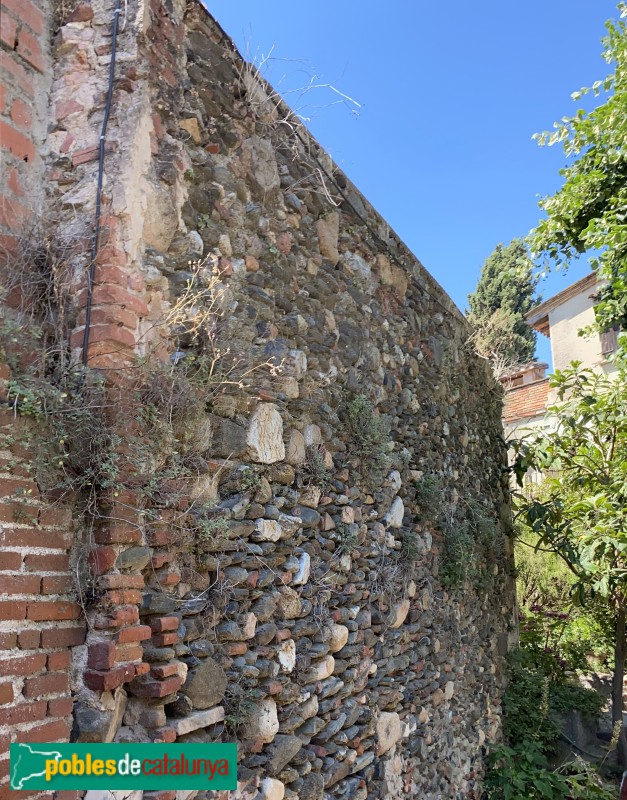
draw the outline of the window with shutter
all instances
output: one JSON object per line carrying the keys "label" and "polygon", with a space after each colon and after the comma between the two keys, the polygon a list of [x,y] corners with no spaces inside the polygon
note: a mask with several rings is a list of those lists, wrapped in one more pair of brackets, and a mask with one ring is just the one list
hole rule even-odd
{"label": "window with shutter", "polygon": [[618,342],[617,340],[618,328],[614,326],[614,328],[600,334],[601,348],[601,353],[605,355],[613,352],[617,347]]}

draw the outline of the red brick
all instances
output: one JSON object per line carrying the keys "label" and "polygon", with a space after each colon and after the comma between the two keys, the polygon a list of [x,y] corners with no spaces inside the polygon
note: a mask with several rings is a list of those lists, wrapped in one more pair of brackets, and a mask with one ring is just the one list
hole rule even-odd
{"label": "red brick", "polygon": [[42,585],[41,590],[42,594],[64,594],[70,592],[73,588],[74,584],[71,576],[67,575],[68,576],[47,576],[42,578]]}
{"label": "red brick", "polygon": [[[94,325],[109,324],[116,324],[121,323],[127,328],[132,331],[136,330],[138,325],[139,320],[138,316],[134,313],[118,307],[103,307],[92,309],[91,316],[91,320]],[[85,310],[80,312],[78,319],[78,324],[84,325],[85,319]]]}
{"label": "red brick", "polygon": [[120,644],[133,643],[145,640],[150,638],[152,634],[151,630],[148,626],[142,625],[121,629],[118,634],[118,640]]}
{"label": "red brick", "polygon": [[103,607],[109,605],[114,606],[118,605],[137,604],[141,604],[142,600],[142,595],[140,591],[133,589],[126,589],[122,590],[115,590],[104,593],[101,600]]}
{"label": "red brick", "polygon": [[[0,70],[11,75],[25,94],[30,98],[34,98],[34,84],[33,79],[25,68],[15,60],[13,56],[4,50],[0,50]],[[3,5],[10,1],[8,0],[3,0]],[[15,0],[19,3],[22,0]]]}
{"label": "red brick", "polygon": [[160,570],[155,574],[154,578],[151,582],[151,585],[164,586],[173,586],[179,583],[181,579],[181,575],[178,571],[170,570]]}
{"label": "red brick", "polygon": [[0,683],[0,705],[2,705],[13,701],[14,695],[13,684],[8,682]]}
{"label": "red brick", "polygon": [[[16,196],[23,197],[26,195],[27,191],[22,182],[18,170],[13,167],[8,171],[7,186]],[[16,472],[14,474],[20,474],[22,473]]]}
{"label": "red brick", "polygon": [[117,557],[117,553],[113,547],[100,547],[91,550],[88,556],[88,561],[91,572],[96,575],[101,575],[111,569],[115,563]]}
{"label": "red brick", "polygon": [[142,662],[144,663],[136,664],[134,665],[135,669],[135,676],[139,676],[147,674],[150,670],[150,663]]}
{"label": "red brick", "polygon": [[33,32],[40,35],[44,33],[45,29],[45,17],[43,13],[32,0],[2,0],[2,4],[3,8],[12,12],[15,17],[30,27]]}
{"label": "red brick", "polygon": [[12,496],[21,495],[19,496],[38,497],[38,491],[36,483],[31,479],[0,478],[0,497]]}
{"label": "red brick", "polygon": [[[93,303],[95,306],[104,305],[119,305],[138,314],[141,318],[148,316],[149,311],[145,301],[120,286],[109,284],[103,285],[95,286],[93,292]],[[78,296],[79,304],[84,305],[86,301],[86,293],[84,292]]]}
{"label": "red brick", "polygon": [[31,105],[26,103],[19,98],[15,98],[12,103],[11,110],[11,119],[17,126],[29,130],[32,123],[32,109]]}
{"label": "red brick", "polygon": [[25,528],[21,529],[4,529],[0,530],[0,544],[9,547],[37,547],[66,550],[71,543],[71,536],[67,533],[44,531],[33,528]]}
{"label": "red brick", "polygon": [[78,112],[83,111],[84,107],[72,98],[70,98],[56,103],[55,108],[55,114],[54,114],[56,121],[62,120],[71,114]]}
{"label": "red brick", "polygon": [[45,69],[45,63],[40,40],[30,32],[22,28],[19,34],[17,52],[21,57],[37,70],[43,73]]}
{"label": "red brick", "polygon": [[41,653],[31,655],[4,659],[0,661],[0,676],[19,676],[32,675],[45,668],[46,660],[46,655]]}
{"label": "red brick", "polygon": [[133,574],[111,574],[100,577],[98,581],[98,587],[102,589],[140,589],[144,587],[144,578],[140,575],[134,575]]}
{"label": "red brick", "polygon": [[117,649],[116,658],[117,663],[141,661],[143,654],[143,649],[141,645],[131,644],[124,645],[120,645]]}
{"label": "red brick", "polygon": [[79,618],[81,614],[81,608],[79,604],[71,601],[40,601],[38,602],[32,602],[28,604],[27,618],[38,621],[74,620]]}
{"label": "red brick", "polygon": [[[13,595],[22,594],[38,594],[40,589],[41,581],[41,577],[34,575],[21,575],[0,575],[0,593]],[[0,564],[4,565],[4,553],[0,557]]]}
{"label": "red brick", "polygon": [[[83,148],[74,152],[72,156],[72,160],[73,166],[76,166],[97,160],[99,156],[99,145],[97,144]],[[117,142],[113,141],[108,141],[105,145],[105,152],[108,153],[114,152],[117,148]]]}
{"label": "red brick", "polygon": [[[130,348],[134,348],[136,342],[136,338],[132,332],[120,325],[108,324],[110,325],[92,325],[90,328],[90,341],[92,344],[104,342],[110,342]],[[70,347],[78,347],[82,344],[84,334],[82,330],[75,330],[70,337]]]}
{"label": "red brick", "polygon": [[115,609],[111,614],[98,616],[94,622],[95,629],[104,629],[124,626],[137,623],[139,620],[139,615],[137,607],[133,606],[128,606]]}
{"label": "red brick", "polygon": [[72,509],[67,507],[58,506],[44,508],[40,511],[39,520],[39,525],[46,527],[68,527],[72,521]]}
{"label": "red brick", "polygon": [[19,571],[22,564],[22,555],[16,552],[6,551],[1,554],[0,567],[3,570]]}
{"label": "red brick", "polygon": [[162,567],[175,559],[175,554],[170,552],[164,552],[162,553],[154,554],[152,558],[152,565],[154,569],[158,569]]}
{"label": "red brick", "polygon": [[48,701],[48,716],[53,717],[64,717],[68,716],[72,713],[73,705],[73,699],[69,696],[64,698],[58,698]]}
{"label": "red brick", "polygon": [[94,14],[92,7],[86,3],[81,3],[70,13],[66,19],[66,22],[85,22],[90,20],[93,18]]}
{"label": "red brick", "polygon": [[[0,195],[0,226],[11,229],[15,231],[23,230],[25,225],[29,223],[32,218],[32,214],[31,210],[16,200],[7,196]],[[0,522],[12,522],[16,520],[17,503],[0,505]],[[7,297],[7,304],[14,308],[18,308],[18,304],[10,305],[11,295]],[[33,513],[32,522],[36,522],[36,515]],[[3,54],[0,49],[0,56]]]}
{"label": "red brick", "polygon": [[27,742],[48,743],[56,741],[67,741],[70,733],[71,727],[70,723],[64,720],[58,720],[40,725],[27,731],[18,732],[16,738],[17,742]]}
{"label": "red brick", "polygon": [[0,113],[4,113],[6,105],[6,87],[0,83]]}
{"label": "red brick", "polygon": [[40,676],[26,679],[23,691],[24,696],[29,699],[41,697],[47,695],[60,693],[69,691],[69,675],[65,672],[58,672],[56,673],[50,673]]}
{"label": "red brick", "polygon": [[35,154],[35,148],[33,142],[26,136],[0,119],[0,142],[3,149],[7,150],[16,157],[21,160],[28,161],[33,161]]}
{"label": "red brick", "polygon": [[89,669],[104,671],[111,669],[116,661],[116,644],[112,641],[102,641],[96,643],[90,644],[88,648],[88,658],[87,665]]}
{"label": "red brick", "polygon": [[17,642],[17,634],[10,632],[0,632],[0,650],[7,650],[12,649],[16,646]]}
{"label": "red brick", "polygon": [[69,568],[69,556],[66,554],[48,554],[46,555],[27,555],[24,560],[27,570],[33,572],[67,572]]}
{"label": "red brick", "polygon": [[[155,743],[172,743],[176,741],[177,736],[175,728],[164,727],[159,729],[154,729],[152,741]],[[160,792],[157,795],[171,794],[164,792]],[[173,792],[175,799],[176,797],[176,792]]]}
{"label": "red brick", "polygon": [[107,243],[99,248],[96,259],[97,268],[96,273],[96,284],[109,283],[116,283],[122,286],[126,286],[130,275],[124,270],[119,268],[126,266],[128,258],[125,251],[122,247],[117,247],[112,243]]}
{"label": "red brick", "polygon": [[174,537],[172,532],[166,529],[150,530],[147,536],[148,544],[157,547],[170,545],[173,541]]}
{"label": "red brick", "polygon": [[170,664],[160,665],[152,665],[150,669],[151,674],[157,679],[163,679],[178,674],[179,665],[175,663]]}
{"label": "red brick", "polygon": [[14,50],[17,39],[17,21],[5,11],[0,14],[0,40],[8,46],[10,50]]}
{"label": "red brick", "polygon": [[134,676],[134,668],[130,665],[125,665],[106,671],[85,670],[84,675],[84,683],[90,688],[96,691],[109,691],[122,685],[127,681]]}
{"label": "red brick", "polygon": [[183,682],[181,677],[177,676],[173,676],[163,681],[159,681],[152,679],[147,679],[143,678],[132,682],[129,687],[132,693],[137,696],[144,697],[163,697],[176,691],[180,688]]}
{"label": "red brick", "polygon": [[42,647],[71,647],[83,644],[85,636],[85,631],[84,627],[58,627],[42,631]]}
{"label": "red brick", "polygon": [[156,618],[150,619],[150,626],[153,632],[159,633],[167,631],[177,631],[180,624],[179,618],[174,616],[166,617]]}
{"label": "red brick", "polygon": [[141,542],[141,530],[137,525],[133,525],[124,522],[108,524],[106,528],[96,529],[94,537],[97,544],[105,545],[116,544],[132,544]]}
{"label": "red brick", "polygon": [[20,649],[26,650],[37,649],[40,645],[41,633],[39,630],[31,629],[20,630],[18,634],[18,644]]}
{"label": "red brick", "polygon": [[8,708],[0,709],[0,726],[5,725],[13,726],[18,724],[38,721],[44,719],[47,711],[47,704],[44,700],[31,703],[22,703]]}
{"label": "red brick", "polygon": [[69,668],[70,667],[71,659],[70,653],[67,649],[62,651],[55,652],[48,655],[47,665],[49,671],[56,671]]}
{"label": "red brick", "polygon": [[21,601],[0,601],[0,620],[23,620],[26,616],[26,603]]}

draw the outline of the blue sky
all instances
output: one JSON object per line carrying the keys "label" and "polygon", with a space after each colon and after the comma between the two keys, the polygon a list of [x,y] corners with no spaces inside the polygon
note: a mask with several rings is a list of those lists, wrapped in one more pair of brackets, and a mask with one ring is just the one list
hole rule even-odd
{"label": "blue sky", "polygon": [[[369,0],[263,2],[248,0],[206,0],[209,10],[250,60],[270,55],[263,73],[304,118],[315,136],[463,310],[468,293],[474,289],[483,262],[497,244],[527,233],[539,221],[538,197],[557,190],[564,158],[559,149],[538,148],[531,134],[551,128],[554,121],[577,110],[569,94],[607,74],[608,68],[600,55],[605,20],[617,16],[616,3],[609,0],[528,0],[516,4],[498,0],[440,3],[424,0],[391,0],[385,5]],[[585,261],[563,273],[551,274],[539,287],[546,299],[588,271]],[[328,88],[297,92],[310,83],[330,84],[359,103],[359,111]],[[549,354],[548,341],[540,336],[538,356],[545,359]]]}

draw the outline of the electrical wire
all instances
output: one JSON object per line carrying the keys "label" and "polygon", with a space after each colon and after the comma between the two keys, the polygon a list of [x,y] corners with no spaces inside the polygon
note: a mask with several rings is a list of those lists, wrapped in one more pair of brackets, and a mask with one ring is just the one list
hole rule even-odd
{"label": "electrical wire", "polygon": [[90,329],[91,311],[93,299],[93,289],[95,276],[96,260],[99,245],[102,204],[102,195],[106,134],[110,114],[112,99],[117,47],[117,39],[119,23],[121,0],[116,0],[113,21],[111,57],[109,72],[109,81],[104,115],[99,142],[99,154],[97,188],[96,205],[93,237],[88,277],[85,324],[82,349],[82,362],[85,367],[87,363]]}

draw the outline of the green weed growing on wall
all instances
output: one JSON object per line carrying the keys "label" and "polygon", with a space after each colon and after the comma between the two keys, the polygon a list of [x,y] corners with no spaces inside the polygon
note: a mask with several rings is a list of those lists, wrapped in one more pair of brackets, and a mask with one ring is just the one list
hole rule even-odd
{"label": "green weed growing on wall", "polygon": [[390,430],[390,423],[387,417],[379,414],[371,400],[364,395],[358,395],[346,405],[341,416],[346,426],[351,442],[351,452],[355,454],[361,472],[371,485],[375,486],[383,480],[390,467],[390,445],[392,441],[389,434]]}

